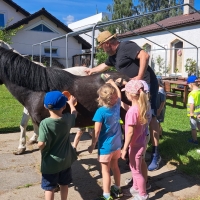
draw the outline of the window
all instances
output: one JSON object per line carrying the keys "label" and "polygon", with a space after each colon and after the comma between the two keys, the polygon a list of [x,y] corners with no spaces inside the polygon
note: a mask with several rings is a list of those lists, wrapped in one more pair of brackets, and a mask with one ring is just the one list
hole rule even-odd
{"label": "window", "polygon": [[5,27],[5,18],[4,14],[0,13],[0,27]]}
{"label": "window", "polygon": [[29,30],[35,31],[48,32],[53,32],[53,31],[43,24],[41,24]]}
{"label": "window", "polygon": [[[58,48],[52,48],[52,55],[58,55]],[[44,48],[44,53],[46,54],[50,54],[50,48]]]}

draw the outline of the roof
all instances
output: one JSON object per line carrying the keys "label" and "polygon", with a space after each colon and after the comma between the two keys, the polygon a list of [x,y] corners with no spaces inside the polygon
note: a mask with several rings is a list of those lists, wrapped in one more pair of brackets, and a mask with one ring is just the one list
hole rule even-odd
{"label": "roof", "polygon": [[[68,33],[73,31],[69,28],[63,23],[55,17],[49,13],[49,12],[44,9],[46,8],[43,8],[37,12],[33,13],[35,14],[30,14],[25,18],[7,27],[6,30],[14,29],[17,28],[22,25],[27,24],[32,20],[42,15],[46,17],[54,23],[59,27],[61,28]],[[89,43],[81,37],[79,36],[74,36],[75,39],[80,43],[82,43],[82,48],[85,49],[89,49],[91,48],[91,44]]]}
{"label": "roof", "polygon": [[11,0],[3,0],[4,2],[8,4],[15,9],[16,9],[16,12],[20,12],[27,17],[28,16],[31,14],[24,9],[15,3]]}
{"label": "roof", "polygon": [[[198,13],[191,13],[193,14],[183,15],[177,16],[168,18],[158,22],[157,23],[168,29],[171,29],[180,27],[189,26],[197,24],[200,24],[200,14]],[[163,28],[154,23],[155,24],[153,24],[130,31],[127,32],[122,34],[117,35],[118,38],[122,38],[134,36],[138,34],[142,35],[143,34],[152,33],[156,32],[163,31]]]}

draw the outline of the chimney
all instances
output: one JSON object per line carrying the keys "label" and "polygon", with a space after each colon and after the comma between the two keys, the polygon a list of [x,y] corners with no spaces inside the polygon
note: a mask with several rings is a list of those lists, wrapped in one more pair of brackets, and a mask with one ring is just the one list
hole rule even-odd
{"label": "chimney", "polygon": [[[183,14],[186,15],[194,12],[195,11],[188,6],[184,6],[183,10]],[[194,6],[194,0],[184,0],[184,4],[190,4],[193,8]]]}

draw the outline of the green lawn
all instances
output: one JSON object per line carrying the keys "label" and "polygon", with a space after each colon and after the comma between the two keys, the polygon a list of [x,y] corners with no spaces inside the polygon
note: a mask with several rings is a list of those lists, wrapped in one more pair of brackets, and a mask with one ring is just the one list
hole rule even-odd
{"label": "green lawn", "polygon": [[[160,142],[160,147],[159,147],[162,158],[166,163],[169,162],[177,166],[178,170],[190,175],[200,178],[200,154],[196,154],[196,149],[200,147],[189,143],[188,140],[191,136],[189,123],[189,119],[186,115],[186,108],[183,107],[181,102],[177,102],[177,108],[171,107],[172,103],[169,99],[167,102],[167,106],[165,118],[165,121],[162,125],[163,129],[163,136]],[[0,111],[1,109],[0,116],[0,134],[12,132],[18,132],[23,110],[23,106],[17,102],[7,90],[4,85],[0,87]],[[30,121],[29,123],[28,130],[32,130],[32,125]],[[151,149],[149,146],[149,152]],[[199,141],[200,144],[200,138]]]}
{"label": "green lawn", "polygon": [[[0,85],[0,126],[0,134],[12,132],[19,132],[20,130],[20,128],[19,127],[22,116],[23,111],[23,107],[8,91],[4,85]],[[31,122],[31,120],[28,125],[27,130],[33,130],[33,128]]]}
{"label": "green lawn", "polygon": [[[200,148],[200,146],[198,145],[189,144],[188,139],[192,137],[191,136],[190,128],[189,119],[186,114],[186,108],[183,108],[183,104],[180,102],[182,98],[179,98],[177,103],[177,107],[176,108],[172,107],[172,102],[171,100],[167,100],[167,105],[166,109],[165,120],[163,124],[162,123],[163,131],[163,136],[160,142],[159,150],[163,160],[166,162],[170,162],[172,164],[176,165],[178,169],[179,170],[189,175],[194,175],[199,178],[200,178],[199,172],[200,168],[200,154],[196,153],[196,149]],[[199,142],[200,144],[200,139]]]}

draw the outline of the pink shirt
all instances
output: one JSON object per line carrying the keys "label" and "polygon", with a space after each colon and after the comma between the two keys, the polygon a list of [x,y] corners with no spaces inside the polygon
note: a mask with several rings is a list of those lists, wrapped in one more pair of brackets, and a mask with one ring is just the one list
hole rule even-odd
{"label": "pink shirt", "polygon": [[134,125],[134,133],[131,141],[130,146],[144,146],[145,144],[146,139],[146,135],[144,130],[145,130],[146,125],[141,125],[138,121],[139,109],[137,105],[135,105],[130,107],[126,114],[125,121],[125,135],[127,134],[128,130],[128,125]]}

